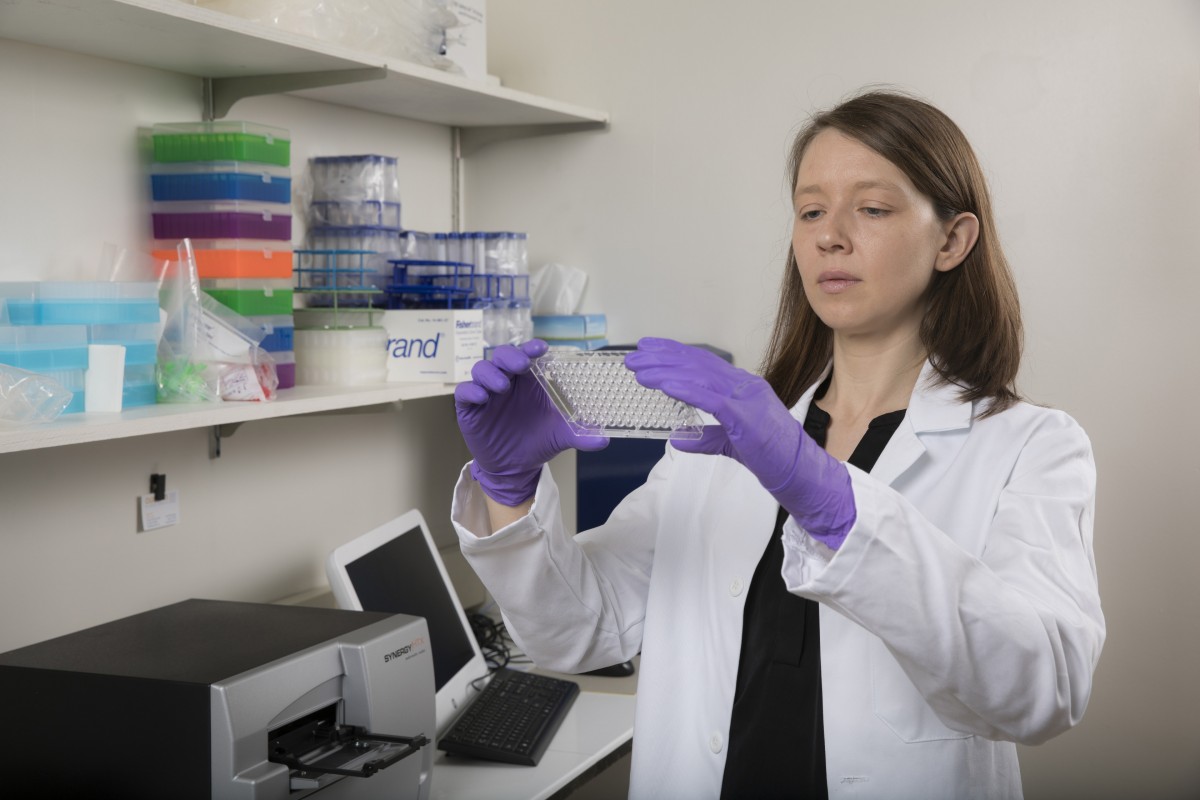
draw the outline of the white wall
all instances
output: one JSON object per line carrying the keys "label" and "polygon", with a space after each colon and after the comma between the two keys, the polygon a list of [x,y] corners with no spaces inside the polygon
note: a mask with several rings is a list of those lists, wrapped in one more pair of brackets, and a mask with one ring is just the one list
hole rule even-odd
{"label": "white wall", "polygon": [[[1200,15],[1190,1],[855,3],[490,0],[491,69],[513,86],[612,112],[611,131],[496,144],[478,153],[467,167],[469,225],[530,230],[535,263],[552,260],[584,267],[593,275],[585,307],[608,312],[615,340],[653,333],[722,345],[751,367],[764,346],[789,231],[783,160],[788,140],[807,112],[869,82],[893,83],[921,92],[951,113],[970,134],[992,179],[1004,236],[1022,288],[1029,338],[1022,386],[1030,396],[1073,412],[1092,435],[1101,474],[1096,546],[1109,632],[1090,711],[1080,728],[1023,755],[1028,798],[1193,798],[1200,783],[1200,734],[1191,719],[1199,705],[1200,536],[1185,501],[1198,474],[1190,455],[1200,437],[1189,406],[1199,389],[1194,355],[1200,120],[1197,98]],[[222,459],[209,460],[206,430],[0,456],[0,650],[189,596],[267,601],[317,584],[322,556],[333,545],[418,504],[446,543],[449,487],[463,458],[446,397],[409,403],[402,411],[247,423],[225,444]],[[199,118],[198,80],[0,41],[0,279],[74,277],[93,266],[104,241],[135,245],[144,241],[145,211],[132,131],[143,124]],[[446,130],[289,98],[242,100],[230,116],[293,128],[297,164],[312,153],[381,152],[401,157],[406,222],[414,227],[447,228],[451,219]],[[183,524],[157,533],[136,534],[136,501],[155,471],[183,494]]]}
{"label": "white wall", "polygon": [[1027,355],[1020,386],[1032,399],[1067,409],[1093,438],[1100,473],[1096,549],[1109,636],[1084,724],[1045,746],[1022,750],[1028,798],[1180,798],[1200,795],[1200,680],[1200,528],[1192,511],[1200,426],[1190,407],[1198,394],[1197,333],[1200,155],[1200,7],[1184,0],[1040,2],[726,2],[722,0],[489,0],[489,67],[513,86],[612,112],[611,131],[498,144],[479,153],[468,167],[468,221],[473,226],[529,229],[534,263],[553,260],[580,266],[592,275],[584,309],[606,312],[615,341],[656,334],[726,346],[743,366],[756,365],[765,343],[790,230],[783,164],[789,139],[807,114],[868,83],[889,83],[918,92],[948,111],[971,137],[992,182],[1002,235],[1020,284],[1027,328]]}
{"label": "white wall", "polygon": [[[189,597],[269,602],[323,584],[323,558],[333,547],[414,507],[422,508],[439,543],[452,543],[448,498],[459,468],[468,457],[454,426],[451,400],[445,396],[409,402],[401,409],[249,422],[224,441],[220,459],[210,459],[207,429],[0,455],[0,651]],[[105,242],[138,249],[148,244],[149,211],[135,133],[141,125],[200,119],[200,80],[61,52],[0,39],[0,273],[0,280],[93,277]],[[291,98],[243,99],[229,116],[291,129],[294,176],[300,176],[310,155],[377,153],[398,156],[406,223],[417,228],[448,229],[451,215],[450,135],[447,129]],[[150,533],[138,533],[137,496],[146,493],[151,472],[166,473],[169,488],[181,492],[182,524]]]}

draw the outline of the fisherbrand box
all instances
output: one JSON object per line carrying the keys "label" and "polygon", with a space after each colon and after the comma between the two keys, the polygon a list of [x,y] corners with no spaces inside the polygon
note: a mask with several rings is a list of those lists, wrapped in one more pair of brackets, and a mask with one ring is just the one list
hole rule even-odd
{"label": "fisherbrand box", "polygon": [[471,366],[483,357],[482,309],[406,309],[384,311],[382,324],[387,333],[387,381],[394,382],[427,381],[458,382],[470,379]]}

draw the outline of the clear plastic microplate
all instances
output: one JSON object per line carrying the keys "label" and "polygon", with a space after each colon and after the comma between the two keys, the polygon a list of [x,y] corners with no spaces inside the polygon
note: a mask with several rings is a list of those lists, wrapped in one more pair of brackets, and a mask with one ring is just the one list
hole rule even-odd
{"label": "clear plastic microplate", "polygon": [[604,350],[600,351],[552,351],[533,361],[532,372],[574,431],[579,434],[626,438],[697,439],[703,434],[703,423],[699,412],[691,406],[638,383],[633,372],[624,365],[624,358],[631,350]]}

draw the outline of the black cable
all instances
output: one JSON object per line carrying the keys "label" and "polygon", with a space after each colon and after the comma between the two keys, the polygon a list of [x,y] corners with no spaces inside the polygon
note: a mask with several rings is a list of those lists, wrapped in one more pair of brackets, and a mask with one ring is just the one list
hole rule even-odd
{"label": "black cable", "polygon": [[472,613],[467,616],[473,632],[490,670],[494,671],[505,667],[513,660],[506,632],[502,623],[498,623],[486,615],[479,613]]}
{"label": "black cable", "polygon": [[502,620],[498,625],[498,629],[508,651],[510,664],[524,664],[533,665],[533,660],[523,653],[511,636],[505,624]]}

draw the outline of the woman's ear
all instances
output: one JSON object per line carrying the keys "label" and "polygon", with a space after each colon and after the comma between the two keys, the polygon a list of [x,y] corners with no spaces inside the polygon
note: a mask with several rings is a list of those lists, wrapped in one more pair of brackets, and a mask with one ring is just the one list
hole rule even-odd
{"label": "woman's ear", "polygon": [[946,272],[960,265],[970,253],[977,241],[979,233],[979,219],[971,212],[962,212],[944,224],[946,239],[936,258],[935,270]]}

